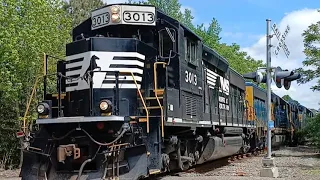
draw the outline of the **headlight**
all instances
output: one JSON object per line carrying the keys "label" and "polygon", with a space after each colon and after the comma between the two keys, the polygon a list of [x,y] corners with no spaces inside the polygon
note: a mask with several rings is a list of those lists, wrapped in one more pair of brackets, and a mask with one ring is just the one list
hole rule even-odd
{"label": "headlight", "polygon": [[111,12],[114,14],[121,12],[120,11],[120,7],[118,6],[112,6],[111,8]]}
{"label": "headlight", "polygon": [[43,104],[40,104],[39,106],[38,104],[37,111],[40,115],[41,114],[45,111],[45,106]]}
{"label": "headlight", "polygon": [[109,100],[102,100],[99,105],[101,112],[106,113],[108,113],[112,111],[112,102]]}
{"label": "headlight", "polygon": [[120,15],[118,14],[112,14],[112,18],[111,16],[112,22],[120,22]]}
{"label": "headlight", "polygon": [[38,104],[37,108],[37,112],[42,115],[48,115],[50,110],[50,108],[49,104],[45,102],[42,102]]}
{"label": "headlight", "polygon": [[104,111],[107,110],[109,106],[107,102],[105,101],[104,101],[100,103],[100,109]]}

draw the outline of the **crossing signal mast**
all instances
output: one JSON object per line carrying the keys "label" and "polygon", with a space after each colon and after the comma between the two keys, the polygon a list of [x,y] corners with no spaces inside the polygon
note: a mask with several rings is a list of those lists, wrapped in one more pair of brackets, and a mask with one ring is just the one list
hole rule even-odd
{"label": "crossing signal mast", "polygon": [[[286,70],[282,70],[282,68],[278,67],[271,67],[271,38],[275,35],[278,40],[278,43],[273,53],[277,56],[281,48],[288,59],[290,52],[285,42],[287,36],[290,30],[289,26],[286,27],[285,31],[282,36],[276,24],[272,24],[272,29],[274,33],[273,35],[270,35],[270,24],[271,20],[267,18],[267,25],[266,46],[266,57],[267,67],[258,68],[256,72],[252,72],[244,74],[243,75],[244,78],[252,80],[258,84],[262,83],[266,83],[267,87],[267,117],[268,121],[267,132],[267,156],[263,158],[262,163],[263,161],[263,167],[260,173],[260,176],[265,177],[274,177],[274,178],[278,177],[278,170],[275,165],[274,158],[271,157],[271,130],[274,126],[274,122],[271,119],[271,84],[272,78],[278,88],[282,88],[283,85],[286,90],[290,90],[291,82],[301,78],[300,74],[293,71]],[[265,72],[260,71],[265,69]]]}

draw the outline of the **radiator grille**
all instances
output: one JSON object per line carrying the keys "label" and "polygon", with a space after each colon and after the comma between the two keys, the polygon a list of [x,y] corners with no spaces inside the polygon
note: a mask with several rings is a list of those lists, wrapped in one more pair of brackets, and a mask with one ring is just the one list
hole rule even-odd
{"label": "radiator grille", "polygon": [[197,106],[198,102],[196,97],[188,95],[185,95],[186,111],[186,113],[188,116],[195,117],[197,116]]}

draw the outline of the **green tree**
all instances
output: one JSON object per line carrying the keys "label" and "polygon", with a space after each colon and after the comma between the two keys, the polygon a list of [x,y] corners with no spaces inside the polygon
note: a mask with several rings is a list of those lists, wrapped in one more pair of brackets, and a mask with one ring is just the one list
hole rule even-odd
{"label": "green tree", "polygon": [[304,52],[307,58],[303,61],[303,65],[307,67],[312,67],[308,69],[301,68],[297,69],[298,72],[302,73],[302,78],[298,80],[298,83],[306,83],[314,79],[317,79],[317,84],[310,88],[314,91],[319,91],[320,89],[320,78],[319,80],[320,74],[320,46],[319,48],[320,40],[320,20],[316,23],[312,24],[304,31],[302,35],[304,39]]}
{"label": "green tree", "polygon": [[[231,67],[241,74],[254,71],[259,67],[265,66],[262,60],[256,60],[251,57],[247,55],[247,53],[240,50],[240,46],[235,43],[229,45],[220,42],[221,39],[220,34],[222,30],[218,22],[214,17],[207,28],[204,27],[204,24],[194,25],[192,22],[194,18],[190,10],[186,8],[183,14],[181,11],[181,5],[178,0],[149,0],[145,2],[137,2],[140,4],[146,4],[153,5],[162,10],[163,12],[176,19],[181,23],[185,25],[192,30],[199,36],[200,36],[205,44],[216,51],[228,60]],[[265,84],[260,84],[260,87],[265,88]]]}
{"label": "green tree", "polygon": [[73,29],[75,27],[85,20],[91,16],[91,11],[100,7],[103,6],[103,1],[101,0],[69,0],[64,2],[64,6],[63,7],[68,14],[69,14],[72,19],[72,25]]}
{"label": "green tree", "polygon": [[[23,116],[26,106],[25,106],[32,88],[36,76],[43,72],[43,52],[60,56],[65,54],[65,45],[70,39],[69,33],[71,25],[71,21],[65,16],[65,12],[61,9],[62,5],[62,1],[44,0],[31,0],[27,1],[3,0],[0,6],[0,55],[0,72],[2,77],[0,83],[0,168],[6,167],[12,164],[17,164],[19,160],[17,149],[18,143],[14,133],[18,130],[21,124],[20,117]],[[50,65],[50,70],[54,67]],[[34,100],[32,105],[37,102]],[[36,94],[40,95],[41,91]],[[31,106],[31,110],[35,107]]]}
{"label": "green tree", "polygon": [[314,116],[314,117],[306,119],[305,127],[301,130],[312,143],[318,147],[320,147],[320,130],[319,132],[320,126],[320,113],[319,113]]}
{"label": "green tree", "polygon": [[293,99],[288,95],[284,95],[282,98],[286,101],[289,101]]}

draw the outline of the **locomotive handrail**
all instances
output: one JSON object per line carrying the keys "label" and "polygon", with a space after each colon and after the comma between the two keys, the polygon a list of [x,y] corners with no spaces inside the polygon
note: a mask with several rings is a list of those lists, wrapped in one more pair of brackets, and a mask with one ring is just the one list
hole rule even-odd
{"label": "locomotive handrail", "polygon": [[53,74],[49,74],[36,76],[36,79],[33,87],[32,90],[29,101],[28,102],[26,106],[26,108],[23,119],[23,126],[22,128],[24,133],[26,133],[26,118],[29,111],[29,109],[31,105],[32,100],[36,90],[38,83],[39,79],[45,77],[43,76],[54,75],[57,73],[51,73]]}
{"label": "locomotive handrail", "polygon": [[23,122],[23,126],[22,128],[24,133],[26,133],[26,117],[30,107],[33,97],[35,93],[35,90],[37,86],[39,78],[43,77],[42,76],[38,77],[40,76],[36,77],[36,80],[32,89],[32,90],[29,101],[27,104],[25,113],[24,114]]}
{"label": "locomotive handrail", "polygon": [[137,88],[139,95],[140,98],[143,104],[144,108],[146,112],[147,128],[147,133],[149,133],[149,112],[147,108],[146,104],[144,100],[140,90],[138,86],[138,84],[134,76],[133,72],[129,72],[121,71],[120,74],[127,74],[127,73],[131,75]]}
{"label": "locomotive handrail", "polygon": [[155,62],[154,65],[154,86],[155,96],[159,105],[161,113],[161,127],[162,137],[164,137],[164,115],[163,108],[160,102],[160,100],[157,93],[158,92],[157,81],[157,66],[158,64],[162,64],[164,68],[167,63],[163,62]]}

